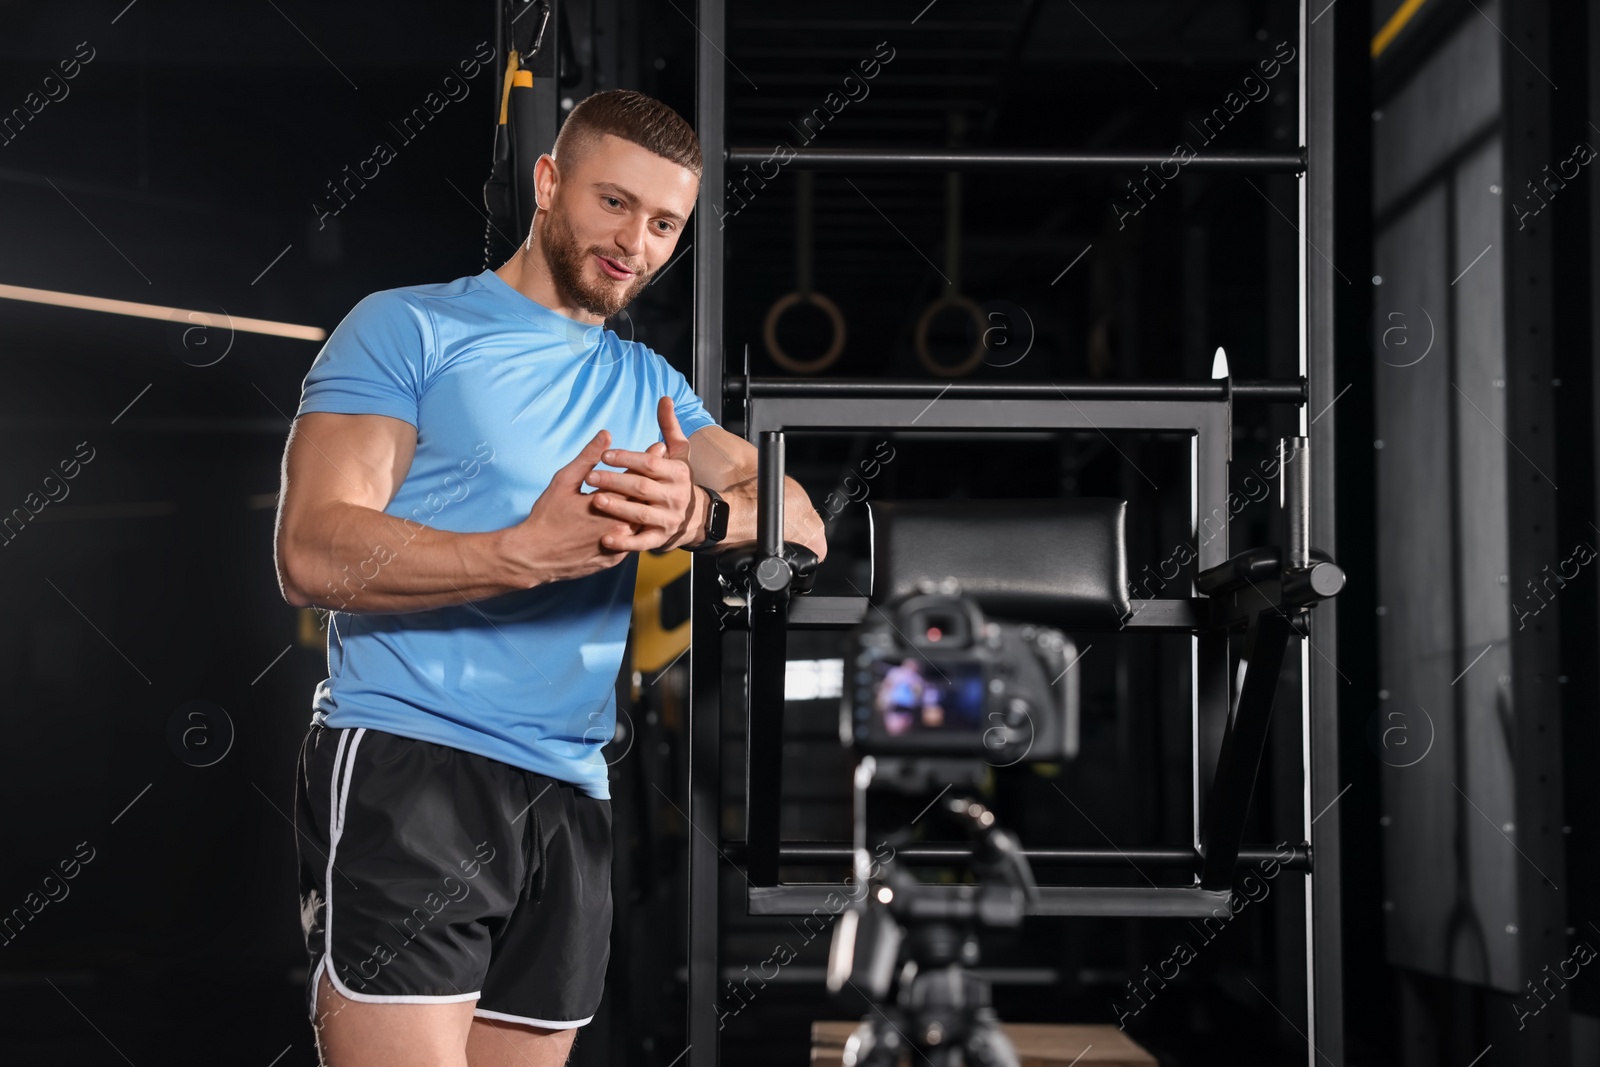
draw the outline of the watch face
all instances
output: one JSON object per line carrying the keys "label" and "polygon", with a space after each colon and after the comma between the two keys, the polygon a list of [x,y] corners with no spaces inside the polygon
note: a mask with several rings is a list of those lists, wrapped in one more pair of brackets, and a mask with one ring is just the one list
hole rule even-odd
{"label": "watch face", "polygon": [[726,536],[729,514],[729,508],[726,502],[719,496],[711,495],[708,528],[708,539],[720,542]]}

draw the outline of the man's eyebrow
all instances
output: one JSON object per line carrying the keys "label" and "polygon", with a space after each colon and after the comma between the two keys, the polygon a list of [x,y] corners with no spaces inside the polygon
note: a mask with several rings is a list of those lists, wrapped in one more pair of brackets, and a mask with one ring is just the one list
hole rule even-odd
{"label": "man's eyebrow", "polygon": [[[606,181],[594,182],[594,188],[610,192],[636,203],[640,201],[640,197],[616,183]],[[681,225],[686,221],[685,217],[667,208],[657,208],[652,210],[652,214],[662,215],[672,219]]]}

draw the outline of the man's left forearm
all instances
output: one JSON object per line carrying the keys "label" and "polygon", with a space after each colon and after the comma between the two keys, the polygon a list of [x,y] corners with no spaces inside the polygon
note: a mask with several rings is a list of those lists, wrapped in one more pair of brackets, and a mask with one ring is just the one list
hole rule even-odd
{"label": "man's left forearm", "polygon": [[[816,554],[819,562],[825,558],[827,548],[824,525],[804,489],[791,477],[785,476],[784,540],[804,545]],[[753,542],[757,536],[757,479],[753,476],[718,490],[729,506],[729,525],[723,545],[729,546]],[[699,513],[691,518],[691,528],[703,531],[705,496],[701,493],[696,505]]]}

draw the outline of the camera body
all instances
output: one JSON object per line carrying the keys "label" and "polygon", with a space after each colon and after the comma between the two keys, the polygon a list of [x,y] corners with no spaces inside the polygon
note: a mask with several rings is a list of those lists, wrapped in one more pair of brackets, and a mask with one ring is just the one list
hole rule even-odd
{"label": "camera body", "polygon": [[986,618],[977,602],[950,579],[938,583],[922,581],[916,590],[874,612],[852,634],[846,655],[840,738],[848,746],[868,755],[976,758],[995,766],[1073,758],[1078,749],[1078,690],[1076,674],[1068,669],[1077,656],[1072,640],[1057,629],[1026,623],[1004,622]]}

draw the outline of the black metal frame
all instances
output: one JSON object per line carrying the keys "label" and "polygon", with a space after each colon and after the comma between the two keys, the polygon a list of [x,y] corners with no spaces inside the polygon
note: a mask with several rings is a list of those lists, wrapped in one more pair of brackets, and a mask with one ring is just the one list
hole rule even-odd
{"label": "black metal frame", "polygon": [[[719,229],[726,166],[763,157],[725,146],[725,0],[700,0],[696,118],[705,160],[695,246],[694,380],[711,416],[724,422],[724,398],[743,403],[748,440],[764,441],[768,457],[785,431],[1038,429],[1183,433],[1192,436],[1191,530],[1216,508],[1225,516],[1234,401],[1295,403],[1313,458],[1312,542],[1333,552],[1333,268],[1307,251],[1332,247],[1332,74],[1334,10],[1312,22],[1301,3],[1301,152],[1218,154],[1207,169],[1304,174],[1300,184],[1301,380],[1284,382],[1009,384],[725,379],[722,311],[723,245]],[[747,721],[747,843],[720,841],[720,622],[711,600],[719,596],[713,567],[694,567],[690,703],[688,1029],[690,1067],[711,1067],[719,1061],[716,1002],[719,973],[719,864],[725,857],[744,865],[750,914],[809,914],[839,886],[778,883],[779,862],[816,862],[847,851],[846,846],[784,844],[778,832],[781,747],[783,652],[788,628],[846,628],[862,620],[866,598],[800,598],[790,603],[786,586],[752,593],[747,613],[750,707],[764,710]],[[1241,846],[1243,825],[1280,666],[1304,621],[1270,606],[1253,620],[1254,653],[1237,710],[1230,708],[1229,640],[1250,617],[1192,590],[1189,598],[1147,602],[1127,627],[1194,633],[1194,714],[1220,714],[1227,731],[1204,827],[1201,823],[1198,726],[1194,735],[1194,839],[1192,848],[1140,850],[1146,861],[1190,868],[1197,884],[1167,888],[1041,886],[1037,914],[1110,916],[1207,915],[1226,903],[1236,861],[1271,851]],[[1301,646],[1301,711],[1306,740],[1305,844],[1296,845],[1289,869],[1307,870],[1308,1063],[1344,1061],[1339,960],[1338,847],[1338,721],[1332,666]],[[1161,161],[1165,156],[1144,154],[809,150],[797,152],[787,165],[800,168],[934,171],[1031,167],[1090,169]],[[1031,850],[1030,857],[1064,866],[1126,863],[1127,853],[1094,849]],[[1226,528],[1199,545],[1199,571],[1227,562]],[[1332,657],[1332,604],[1319,609],[1318,649]],[[781,498],[781,464],[763,470],[768,505]],[[933,848],[918,858],[931,862],[951,858]]]}
{"label": "black metal frame", "polygon": [[[1094,152],[1058,153],[945,148],[927,149],[807,149],[793,149],[785,165],[814,170],[924,171],[928,170],[1007,171],[1038,169],[1104,170],[1125,171],[1174,161],[1173,155],[1160,153]],[[1305,167],[1304,152],[1258,152],[1217,150],[1190,158],[1184,165],[1188,170],[1245,173],[1302,173]],[[729,165],[758,164],[771,160],[771,148],[734,147],[727,149],[725,158]]]}
{"label": "black metal frame", "polygon": [[[1299,131],[1308,166],[1299,188],[1299,249],[1302,313],[1300,374],[1307,379],[1309,397],[1300,414],[1300,433],[1309,439],[1312,457],[1311,542],[1337,557],[1334,462],[1336,445],[1335,324],[1334,210],[1335,198],[1335,33],[1342,17],[1337,8],[1319,9],[1314,18],[1307,0],[1300,0]],[[1306,753],[1303,831],[1317,859],[1308,881],[1306,901],[1308,1064],[1324,1061],[1335,1067],[1345,1064],[1342,949],[1340,816],[1339,705],[1337,658],[1337,600],[1319,607],[1315,656],[1308,642],[1301,647],[1302,733]],[[1363,172],[1354,181],[1371,181]]]}
{"label": "black metal frame", "polygon": [[[1559,470],[1560,451],[1571,442],[1541,427],[1558,427],[1557,315],[1549,282],[1561,264],[1555,254],[1555,223],[1540,218],[1513,228],[1502,215],[1506,260],[1504,271],[1506,359],[1504,428],[1501,432],[1531,468],[1509,467],[1506,478],[1510,574],[1536,575],[1562,554],[1557,489],[1546,473]],[[1510,632],[1510,678],[1513,736],[1516,826],[1541,830],[1518,837],[1531,862],[1517,864],[1521,976],[1529,982],[1570,949],[1567,929],[1584,912],[1569,880],[1561,830],[1573,821],[1563,812],[1563,706],[1548,681],[1563,675],[1561,616],[1558,611]],[[1552,123],[1552,84],[1530,70],[1554,70],[1550,4],[1506,5],[1505,40],[1517,42],[1516,58],[1503,50],[1501,78],[1503,173],[1507,177],[1538,173],[1557,152]],[[1537,1044],[1546,1063],[1573,1062],[1570,1000],[1528,1020],[1526,1039]]]}
{"label": "black metal frame", "polygon": [[[983,394],[1013,392],[1014,387],[968,382],[964,397],[942,402],[894,396],[906,383],[855,383],[847,390],[832,382],[808,397],[803,383],[789,383],[779,397],[762,398],[769,383],[746,383],[748,433],[762,442],[762,520],[780,503],[782,431],[850,431],[864,429],[1074,429],[1188,433],[1193,437],[1191,527],[1198,530],[1200,514],[1226,513],[1226,476],[1231,440],[1231,389],[1219,382],[1206,400],[1191,399],[1194,388],[1148,383],[1141,403],[1073,398],[1078,386],[1060,385],[1053,400],[986,399]],[[1225,723],[1223,744],[1206,809],[1195,853],[1203,856],[1197,887],[1106,889],[1040,886],[1042,914],[1126,914],[1208,915],[1232,883],[1248,805],[1264,747],[1268,719],[1290,637],[1304,631],[1304,622],[1274,606],[1259,613],[1254,626],[1254,649],[1236,710],[1230,715],[1227,632],[1248,621],[1225,595],[1246,584],[1245,578],[1209,597],[1188,600],[1187,625],[1173,627],[1170,613],[1158,617],[1150,628],[1191,630],[1201,637],[1202,657],[1221,655],[1220,669],[1196,670],[1204,680],[1194,693],[1196,722],[1214,716]],[[748,625],[749,683],[747,762],[747,838],[743,851],[752,914],[806,914],[825,886],[779,885],[781,757],[785,640],[790,614],[805,605],[819,608],[809,621],[819,628],[848,628],[866,616],[866,598],[806,598],[790,607],[786,593],[756,589],[748,613],[727,618],[735,629]],[[1225,530],[1201,544],[1200,570],[1222,569],[1228,562]],[[1262,383],[1264,395],[1297,396],[1299,383]],[[1118,628],[1144,629],[1138,613]],[[777,544],[762,548],[765,555],[777,555]]]}

